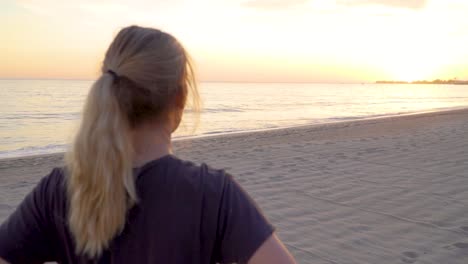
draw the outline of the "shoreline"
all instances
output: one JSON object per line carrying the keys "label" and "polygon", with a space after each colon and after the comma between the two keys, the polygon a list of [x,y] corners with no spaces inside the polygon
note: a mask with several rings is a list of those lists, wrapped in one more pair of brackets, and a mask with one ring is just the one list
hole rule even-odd
{"label": "shoreline", "polygon": [[[456,107],[438,109],[433,109],[397,114],[390,114],[386,115],[365,117],[356,119],[342,120],[333,121],[320,123],[296,125],[280,127],[260,129],[249,130],[243,131],[227,132],[223,132],[214,134],[206,134],[189,136],[177,137],[173,138],[172,141],[175,142],[190,140],[195,140],[199,139],[221,137],[225,137],[248,134],[282,130],[287,129],[296,129],[296,128],[326,126],[343,124],[347,123],[362,122],[383,119],[391,118],[395,118],[418,115],[436,114],[439,113],[462,111],[468,110],[468,106]],[[46,156],[62,155],[66,152],[62,151],[61,152],[43,153],[36,154],[30,155],[7,157],[0,157],[0,161],[4,160],[13,159],[18,159],[39,157]]]}

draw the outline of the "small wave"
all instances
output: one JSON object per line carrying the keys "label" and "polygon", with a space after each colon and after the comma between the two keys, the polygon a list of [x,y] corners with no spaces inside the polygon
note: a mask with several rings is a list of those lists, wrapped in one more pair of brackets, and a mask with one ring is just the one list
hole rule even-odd
{"label": "small wave", "polygon": [[202,110],[202,112],[209,113],[220,113],[237,112],[244,112],[244,110],[232,108],[206,108]]}
{"label": "small wave", "polygon": [[63,152],[66,150],[67,146],[66,144],[48,144],[50,145],[40,146],[28,146],[13,150],[0,151],[0,158],[10,158],[27,156],[34,155],[47,154]]}
{"label": "small wave", "polygon": [[393,112],[381,114],[377,114],[371,115],[373,114],[366,114],[353,116],[337,117],[327,118],[322,121],[328,122],[331,121],[346,121],[351,120],[370,119],[374,118],[385,117],[394,116],[408,114],[413,112],[407,111],[409,112]]}
{"label": "small wave", "polygon": [[[237,112],[245,112],[245,110],[236,109],[228,108],[204,108],[199,112],[204,113],[220,113]],[[195,110],[189,109],[185,109],[184,112],[185,114],[197,112]]]}
{"label": "small wave", "polygon": [[242,131],[244,130],[236,129],[238,130],[223,130],[211,131],[202,133],[202,135],[208,135],[219,134],[223,134]]}
{"label": "small wave", "polygon": [[8,116],[4,116],[0,117],[0,121],[1,119],[8,120],[16,120],[33,119],[37,120],[48,119],[70,120],[78,119],[80,116],[80,112],[69,112],[67,113],[38,113],[40,114],[33,113],[29,113],[9,114]]}

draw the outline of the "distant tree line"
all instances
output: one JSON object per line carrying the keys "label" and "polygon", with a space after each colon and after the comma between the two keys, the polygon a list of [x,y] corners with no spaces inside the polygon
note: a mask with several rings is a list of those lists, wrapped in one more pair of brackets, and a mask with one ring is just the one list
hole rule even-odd
{"label": "distant tree line", "polygon": [[446,80],[437,79],[432,81],[423,80],[419,80],[410,82],[402,81],[376,81],[376,83],[383,84],[456,84],[467,85],[468,83],[468,81],[454,79]]}

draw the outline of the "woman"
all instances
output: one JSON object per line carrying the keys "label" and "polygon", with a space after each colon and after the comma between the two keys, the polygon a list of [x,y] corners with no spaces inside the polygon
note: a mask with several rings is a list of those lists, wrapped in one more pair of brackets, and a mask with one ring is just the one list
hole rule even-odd
{"label": "woman", "polygon": [[67,154],[65,168],[56,168],[38,184],[0,228],[0,263],[41,263],[48,260],[63,263],[294,263],[293,259],[275,235],[274,230],[251,199],[229,174],[203,164],[199,166],[175,157],[171,151],[171,135],[179,125],[190,89],[196,103],[197,91],[187,53],[177,40],[169,34],[154,29],[131,26],[120,31],[108,49],[102,67],[102,74],[90,90],[84,110],[81,125],[71,149]]}

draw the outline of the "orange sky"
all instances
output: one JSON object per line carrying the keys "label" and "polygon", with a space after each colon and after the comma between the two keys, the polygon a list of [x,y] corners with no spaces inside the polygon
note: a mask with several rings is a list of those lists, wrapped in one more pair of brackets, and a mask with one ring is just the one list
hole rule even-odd
{"label": "orange sky", "polygon": [[57,0],[5,0],[0,3],[0,35],[0,78],[67,78],[90,79],[96,78],[103,55],[112,38],[120,28],[132,24],[157,27],[173,34],[183,43],[195,59],[199,76],[202,81],[302,82],[370,82],[383,79],[406,80],[449,78],[468,79],[468,1],[458,0],[408,0],[404,1],[394,0],[309,0],[250,0],[244,1],[222,0],[162,0],[158,1],[118,0],[86,0],[73,2]]}

